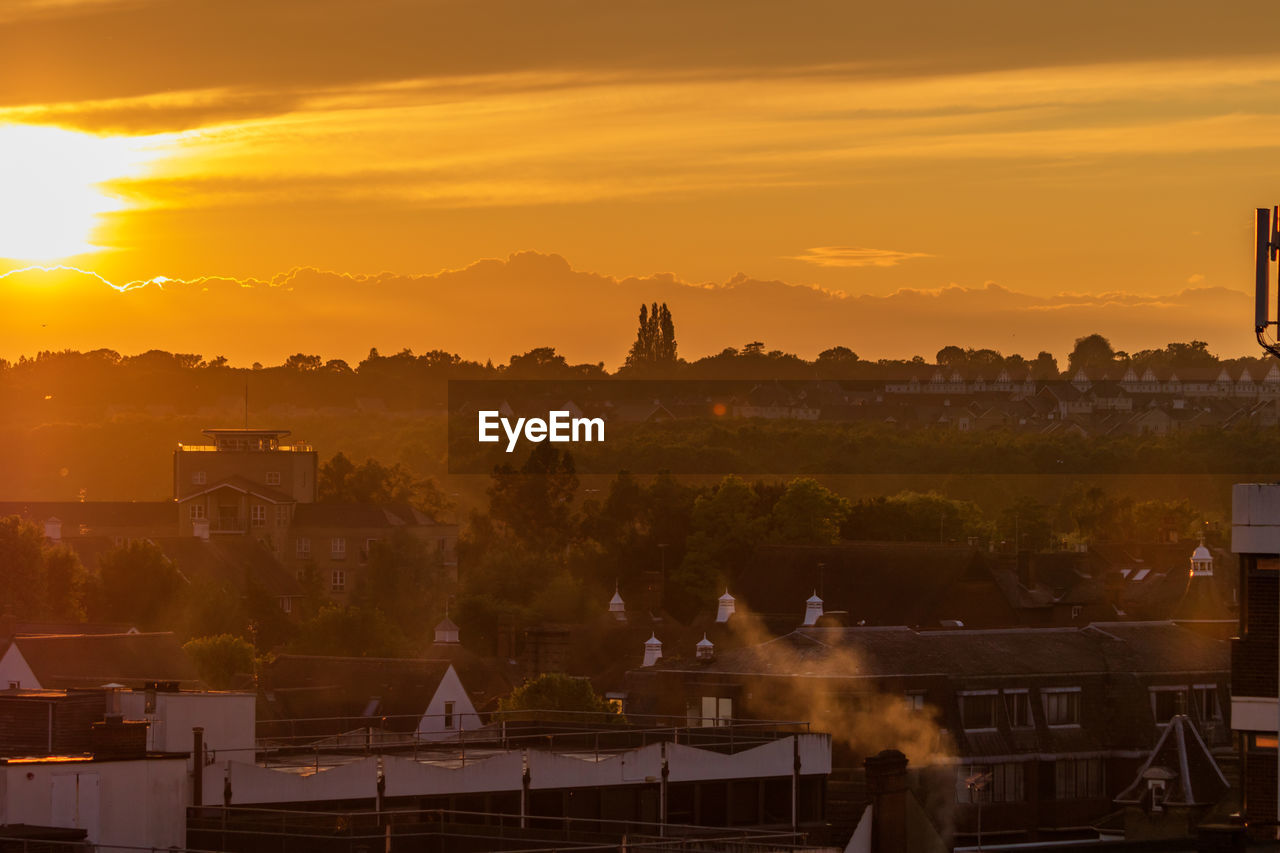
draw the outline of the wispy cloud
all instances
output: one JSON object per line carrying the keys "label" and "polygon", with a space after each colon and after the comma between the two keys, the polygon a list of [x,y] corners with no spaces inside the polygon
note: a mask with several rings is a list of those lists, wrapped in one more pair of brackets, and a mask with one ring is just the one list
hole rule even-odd
{"label": "wispy cloud", "polygon": [[813,247],[806,250],[804,254],[790,258],[823,267],[891,267],[913,259],[934,257],[928,253],[910,252],[862,247]]}

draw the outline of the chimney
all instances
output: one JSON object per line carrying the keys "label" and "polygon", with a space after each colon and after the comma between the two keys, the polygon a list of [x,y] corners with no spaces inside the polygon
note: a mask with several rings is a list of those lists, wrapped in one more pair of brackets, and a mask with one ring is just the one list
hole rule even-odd
{"label": "chimney", "polygon": [[806,602],[806,608],[802,627],[808,627],[815,626],[817,622],[823,615],[823,600],[817,596],[816,589],[813,595]]}
{"label": "chimney", "polygon": [[61,520],[56,517],[51,517],[44,522],[44,532],[45,538],[53,542],[61,542],[61,530],[62,524]]}
{"label": "chimney", "polygon": [[1035,574],[1031,550],[1019,549],[1016,554],[1016,572],[1018,581],[1021,586],[1029,590],[1034,588],[1035,584]]}
{"label": "chimney", "polygon": [[204,540],[208,540],[210,531],[210,523],[208,519],[196,519],[192,521],[193,535],[197,538]]}
{"label": "chimney", "polygon": [[695,658],[698,660],[710,660],[714,658],[714,644],[709,640],[704,632],[703,638],[695,646]]}
{"label": "chimney", "polygon": [[871,853],[896,853],[907,850],[907,759],[901,751],[888,749],[864,760],[867,793],[871,800],[872,812],[872,824]]}
{"label": "chimney", "polygon": [[645,652],[642,667],[650,667],[657,663],[662,657],[662,642],[656,638],[656,634],[651,634],[651,638],[645,642]]}
{"label": "chimney", "polygon": [[726,588],[725,593],[718,600],[718,607],[715,623],[724,624],[736,613],[736,601]]}

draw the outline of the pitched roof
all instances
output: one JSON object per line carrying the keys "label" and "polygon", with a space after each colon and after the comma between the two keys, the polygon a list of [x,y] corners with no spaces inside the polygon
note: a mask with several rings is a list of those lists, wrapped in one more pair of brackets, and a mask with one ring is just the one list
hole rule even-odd
{"label": "pitched roof", "polygon": [[389,723],[389,728],[409,730],[417,725],[417,719],[410,721],[407,717],[423,715],[451,664],[449,660],[402,658],[346,657],[284,654],[279,656],[263,670],[261,683],[278,718],[297,719],[332,717],[355,718],[373,716],[405,717]]}
{"label": "pitched roof", "polygon": [[210,484],[202,489],[184,494],[178,502],[185,502],[191,499],[209,494],[221,489],[228,488],[246,494],[250,494],[275,503],[292,503],[296,500],[291,496],[279,490],[254,481],[240,475],[234,475]]}
{"label": "pitched roof", "polygon": [[2,501],[0,505],[0,517],[15,515],[39,525],[53,517],[61,521],[64,538],[70,538],[81,525],[92,531],[96,528],[129,527],[153,528],[159,533],[177,529],[178,517],[173,501],[75,501]]}
{"label": "pitched roof", "polygon": [[12,641],[43,688],[98,687],[112,682],[140,688],[150,681],[178,682],[181,687],[202,687],[193,663],[183,650],[172,632],[151,633],[85,634],[15,637]]}

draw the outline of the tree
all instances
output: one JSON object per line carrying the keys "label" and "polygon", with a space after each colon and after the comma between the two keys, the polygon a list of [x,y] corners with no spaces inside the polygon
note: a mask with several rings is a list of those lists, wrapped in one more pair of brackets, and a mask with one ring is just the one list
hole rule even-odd
{"label": "tree", "polygon": [[288,357],[282,366],[287,369],[304,372],[319,370],[323,363],[322,357],[318,355],[309,355],[301,353],[297,353]]}
{"label": "tree", "polygon": [[312,618],[301,623],[296,637],[288,646],[293,652],[305,654],[339,656],[396,657],[403,656],[410,651],[411,645],[403,634],[384,614],[374,608],[355,606],[341,607],[331,605],[323,608]]}
{"label": "tree", "polygon": [[373,544],[368,557],[368,566],[361,584],[355,593],[358,603],[383,613],[394,622],[401,632],[410,637],[425,630],[426,622],[423,617],[433,603],[442,600],[444,595],[443,566],[437,551],[406,531],[398,530],[386,538]]}
{"label": "tree", "polygon": [[659,304],[654,302],[651,309],[643,303],[640,307],[637,337],[626,359],[626,367],[634,370],[641,369],[668,368],[674,366],[678,360],[673,318],[666,304]]}
{"label": "tree", "polygon": [[99,558],[100,592],[100,616],[109,620],[135,622],[147,627],[155,626],[176,605],[183,582],[180,574],[158,546],[148,540],[131,540],[126,543],[103,553]]}
{"label": "tree", "polygon": [[40,614],[44,599],[44,539],[40,529],[16,516],[0,519],[0,581],[5,591],[4,598],[15,614],[30,617]]}
{"label": "tree", "polygon": [[433,480],[419,480],[400,462],[389,467],[369,457],[358,467],[340,451],[320,467],[318,478],[318,494],[320,502],[379,504],[408,503],[435,517],[440,517],[452,507],[451,503]]}
{"label": "tree", "polygon": [[227,689],[233,686],[236,675],[252,675],[254,671],[255,657],[254,647],[244,639],[230,634],[222,634],[211,636],[194,638],[183,645],[183,649],[191,658],[202,680],[212,689]]}
{"label": "tree", "polygon": [[1091,370],[1096,369],[1104,369],[1113,365],[1115,361],[1115,351],[1107,338],[1095,333],[1076,339],[1074,348],[1068,359],[1068,371],[1072,374],[1081,369]]}
{"label": "tree", "polygon": [[527,681],[504,698],[499,700],[499,709],[504,712],[519,711],[548,711],[615,714],[614,707],[605,699],[594,692],[587,678],[570,676],[563,673],[549,672]]}
{"label": "tree", "polygon": [[529,544],[544,547],[561,546],[572,532],[572,501],[578,485],[573,458],[567,451],[563,452],[550,443],[536,444],[519,471],[505,463],[495,468],[488,491],[491,517],[505,527],[511,534]]}
{"label": "tree", "polygon": [[838,542],[841,528],[850,511],[849,502],[810,478],[797,478],[790,482],[782,496],[773,506],[770,523],[770,539],[782,544],[811,545],[829,545]]}

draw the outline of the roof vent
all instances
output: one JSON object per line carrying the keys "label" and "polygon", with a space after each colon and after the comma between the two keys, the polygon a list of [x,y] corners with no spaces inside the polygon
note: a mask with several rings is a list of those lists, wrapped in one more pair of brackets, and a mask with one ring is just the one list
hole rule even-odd
{"label": "roof vent", "polygon": [[662,642],[656,638],[656,634],[651,634],[651,638],[645,642],[645,646],[644,659],[642,665],[644,667],[650,667],[657,663],[662,657]]}
{"label": "roof vent", "polygon": [[611,616],[617,621],[622,622],[626,622],[626,616],[625,603],[621,596],[616,584],[615,585],[615,593],[608,605],[608,610]]}
{"label": "roof vent", "polygon": [[718,606],[716,618],[716,622],[722,624],[727,622],[736,612],[736,601],[726,588],[725,592],[718,600]]}
{"label": "roof vent", "polygon": [[824,613],[823,606],[823,600],[817,596],[816,589],[813,595],[806,602],[806,609],[802,626],[806,627],[810,627],[814,626]]}
{"label": "roof vent", "polygon": [[695,656],[697,660],[711,660],[714,656],[714,645],[707,637],[705,633],[702,640],[697,643],[695,647]]}

